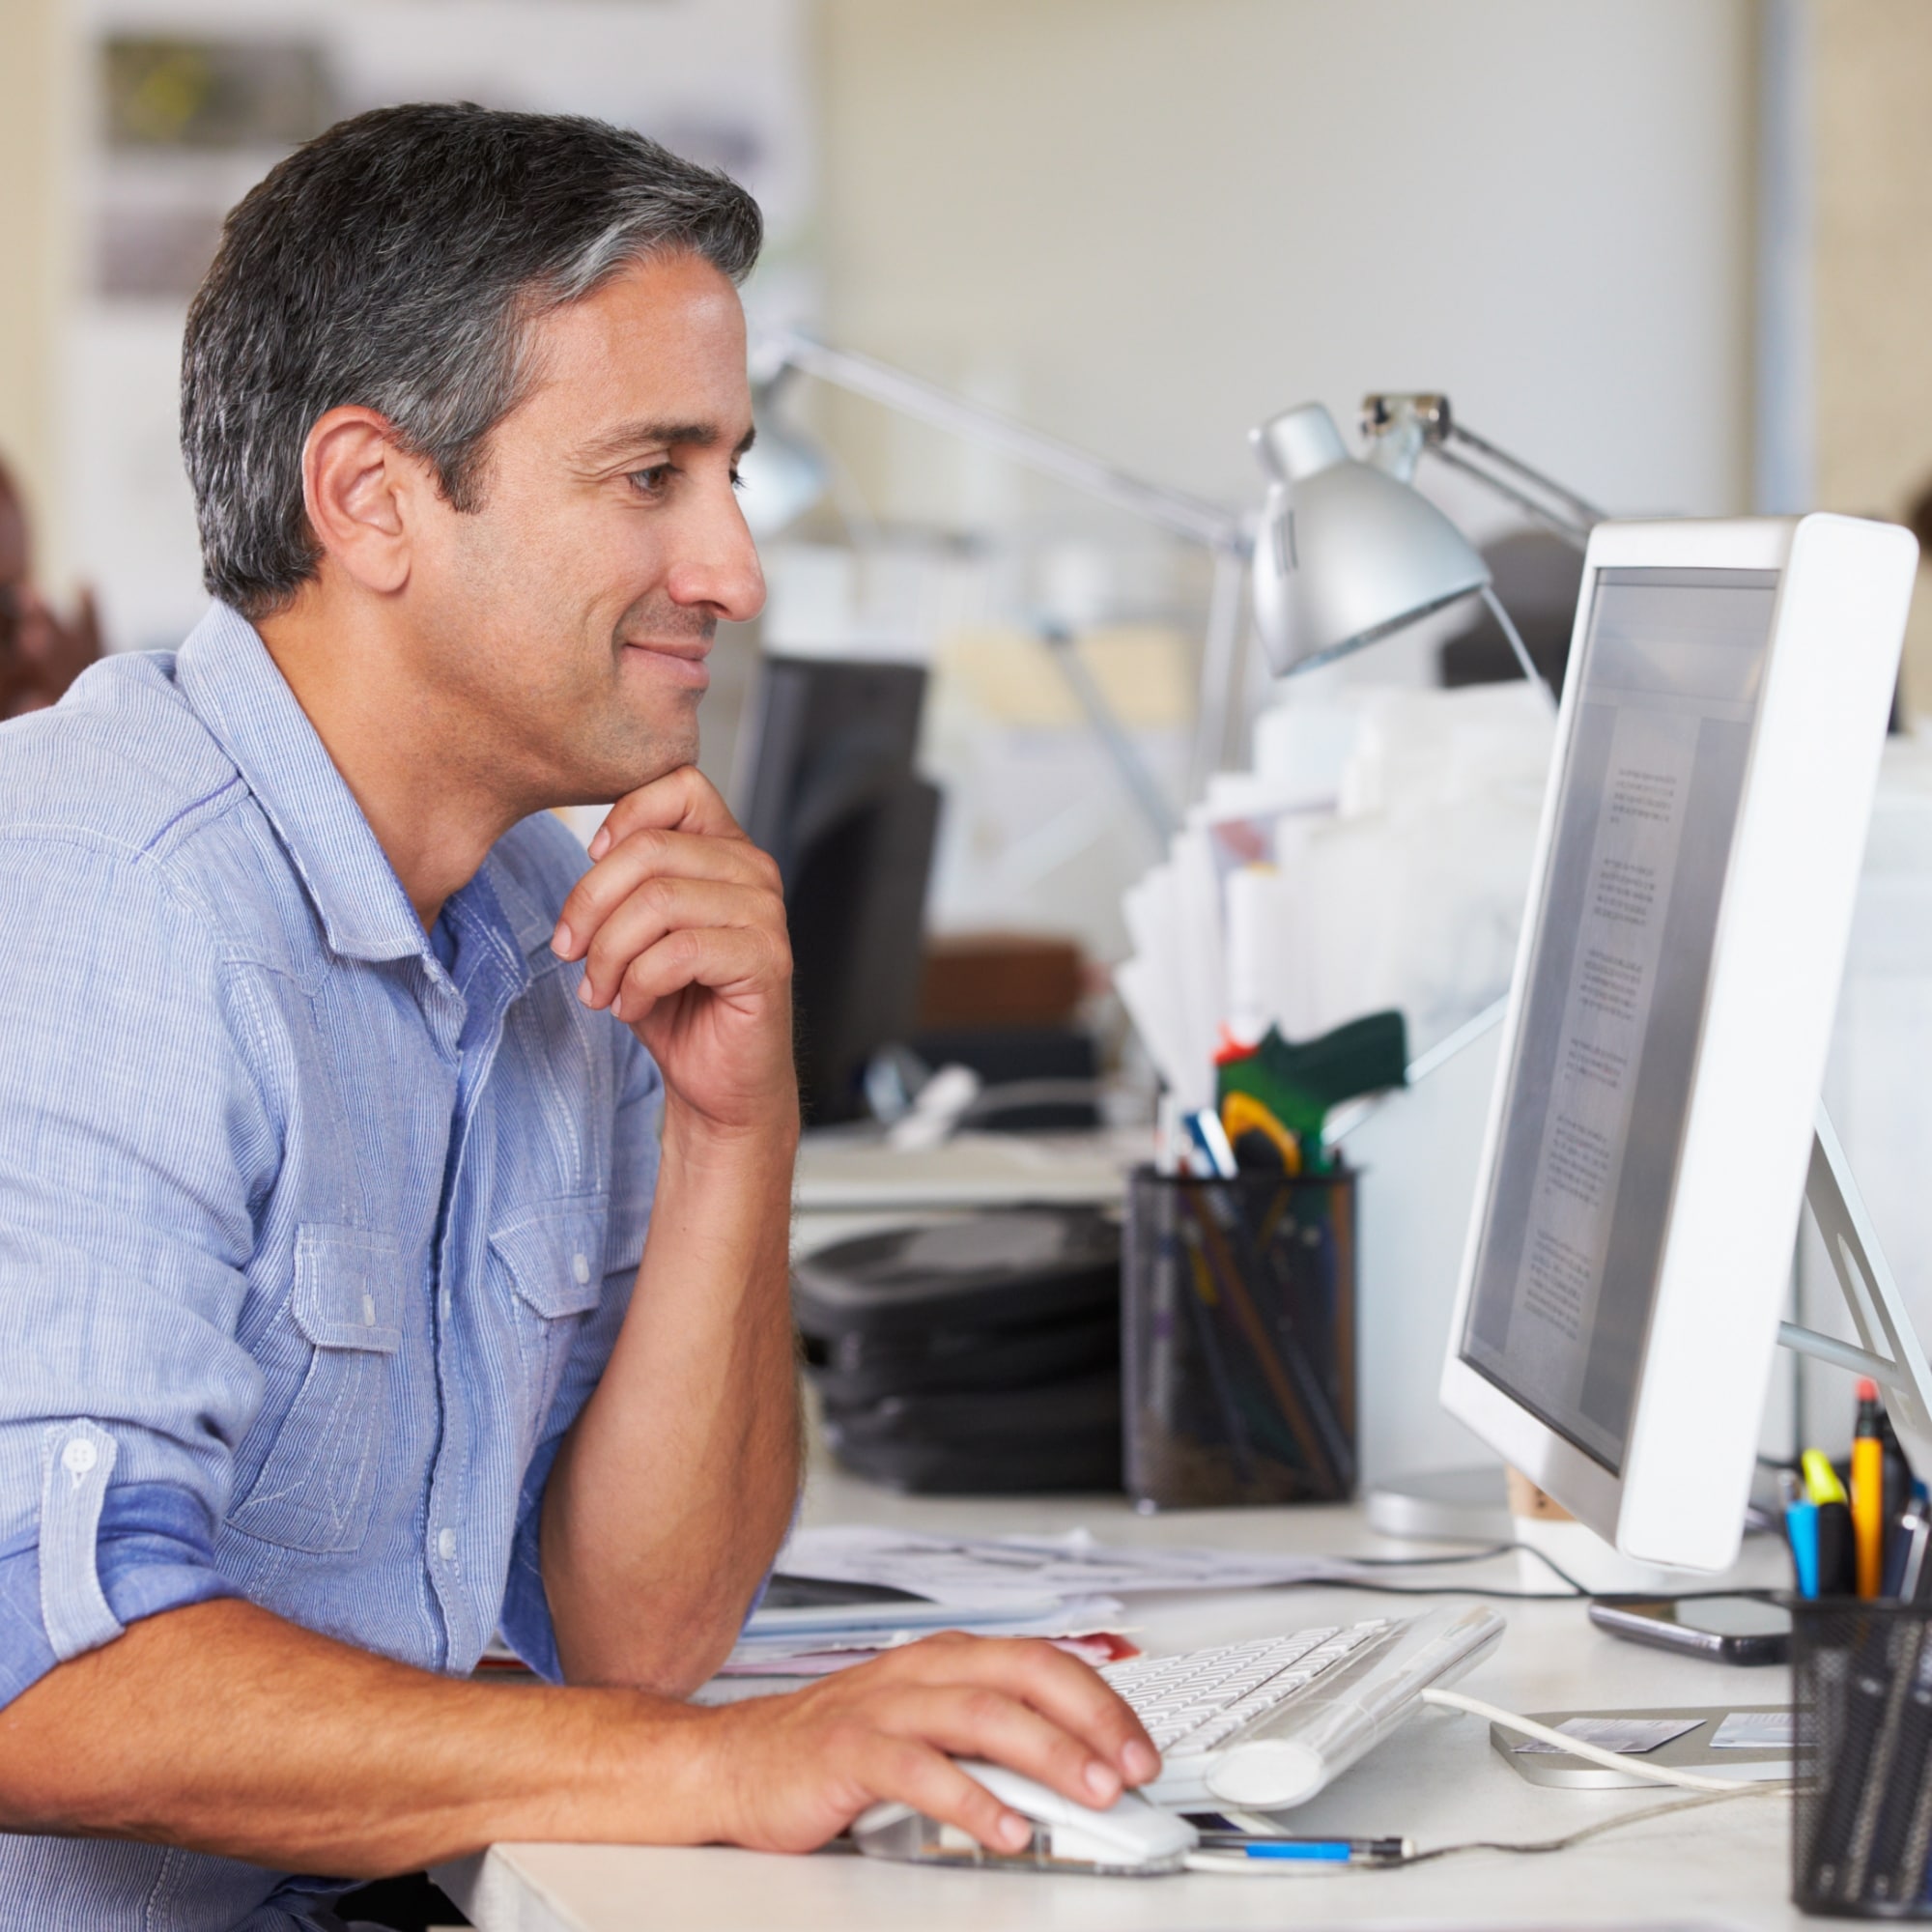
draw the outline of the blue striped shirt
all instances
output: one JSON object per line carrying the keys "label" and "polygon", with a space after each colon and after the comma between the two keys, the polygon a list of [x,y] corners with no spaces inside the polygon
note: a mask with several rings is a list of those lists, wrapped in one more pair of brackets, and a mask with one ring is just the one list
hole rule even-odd
{"label": "blue striped shirt", "polygon": [[[252,627],[217,605],[178,651],[113,658],[84,674],[58,707],[0,726],[0,1703],[137,1619],[215,1597],[242,1597],[298,1624],[430,1671],[468,1674],[496,1629],[543,1675],[558,1666],[538,1564],[536,1518],[554,1449],[607,1363],[642,1248],[657,1171],[662,1083],[628,1029],[583,1007],[547,941],[584,854],[548,815],[515,827],[445,910],[440,958],[353,796]],[[0,1927],[181,1932],[294,1927],[341,1884],[159,1847],[84,1839],[0,1837]]]}

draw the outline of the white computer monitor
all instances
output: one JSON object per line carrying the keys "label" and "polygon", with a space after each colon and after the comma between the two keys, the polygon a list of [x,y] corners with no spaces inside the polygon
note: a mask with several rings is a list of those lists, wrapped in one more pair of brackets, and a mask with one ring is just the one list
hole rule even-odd
{"label": "white computer monitor", "polygon": [[1796,520],[1603,524],[1590,539],[1546,805],[1441,1390],[1445,1406],[1562,1505],[1633,1558],[1686,1569],[1722,1569],[1738,1548],[1778,1323],[1786,1302],[1809,1150],[1918,552],[1896,526],[1822,514]]}

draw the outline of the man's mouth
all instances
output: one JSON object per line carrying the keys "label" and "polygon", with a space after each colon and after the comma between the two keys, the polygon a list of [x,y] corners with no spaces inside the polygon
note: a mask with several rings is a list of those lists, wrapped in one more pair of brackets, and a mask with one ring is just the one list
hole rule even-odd
{"label": "man's mouth", "polygon": [[713,646],[711,638],[669,639],[626,639],[623,647],[626,655],[649,663],[686,687],[701,690],[708,687],[710,679],[705,660]]}

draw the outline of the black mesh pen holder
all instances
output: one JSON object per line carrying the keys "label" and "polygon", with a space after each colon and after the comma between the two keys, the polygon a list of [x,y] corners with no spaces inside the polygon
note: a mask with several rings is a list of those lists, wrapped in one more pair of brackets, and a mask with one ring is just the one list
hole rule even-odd
{"label": "black mesh pen holder", "polygon": [[1790,1599],[1795,1728],[1792,1900],[1806,1914],[1850,1918],[1932,1918],[1928,1867],[1932,1865],[1932,1611],[1914,1605],[1832,1598],[1813,1601]]}
{"label": "black mesh pen holder", "polygon": [[1142,1167],[1131,1176],[1122,1274],[1125,1488],[1142,1510],[1346,1500],[1355,1480],[1354,1297],[1355,1278],[1355,1176],[1347,1170],[1300,1179],[1257,1171],[1216,1179],[1169,1177]]}

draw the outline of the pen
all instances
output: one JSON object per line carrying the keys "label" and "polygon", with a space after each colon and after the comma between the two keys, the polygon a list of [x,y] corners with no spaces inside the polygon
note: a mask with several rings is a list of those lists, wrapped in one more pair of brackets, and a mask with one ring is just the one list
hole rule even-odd
{"label": "pen", "polygon": [[1884,1514],[1884,1454],[1877,1386],[1871,1379],[1861,1379],[1857,1386],[1858,1407],[1852,1450],[1850,1505],[1854,1531],[1857,1593],[1862,1600],[1878,1598],[1882,1584],[1886,1521]]}
{"label": "pen", "polygon": [[1925,1575],[1928,1536],[1932,1536],[1932,1518],[1925,1503],[1915,1495],[1907,1501],[1901,1514],[1889,1527],[1886,1548],[1886,1565],[1882,1595],[1889,1600],[1915,1602]]}
{"label": "pen", "polygon": [[1327,1839],[1308,1837],[1255,1837],[1248,1834],[1202,1832],[1200,1841],[1203,1848],[1237,1852],[1249,1858],[1316,1862],[1390,1864],[1401,1862],[1412,1854],[1412,1842],[1403,1837]]}
{"label": "pen", "polygon": [[1804,1451],[1801,1460],[1806,1491],[1812,1503],[1822,1505],[1832,1502],[1843,1503],[1847,1501],[1847,1492],[1829,1458],[1820,1450],[1813,1448]]}
{"label": "pen", "polygon": [[1209,1162],[1213,1177],[1230,1179],[1237,1178],[1238,1169],[1229,1138],[1218,1113],[1210,1106],[1186,1115],[1186,1124],[1197,1146]]}
{"label": "pen", "polygon": [[1857,1580],[1852,1520],[1845,1489],[1828,1458],[1818,1449],[1806,1449],[1802,1459],[1807,1490],[1816,1514],[1818,1594],[1825,1597],[1854,1594]]}
{"label": "pen", "polygon": [[1783,1528],[1791,1550],[1799,1594],[1807,1599],[1816,1598],[1819,1593],[1819,1557],[1816,1505],[1803,1494],[1795,1475],[1786,1470],[1780,1474],[1779,1485],[1783,1507]]}

